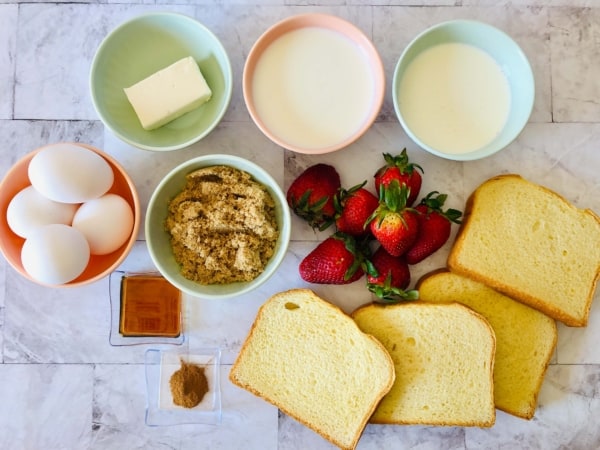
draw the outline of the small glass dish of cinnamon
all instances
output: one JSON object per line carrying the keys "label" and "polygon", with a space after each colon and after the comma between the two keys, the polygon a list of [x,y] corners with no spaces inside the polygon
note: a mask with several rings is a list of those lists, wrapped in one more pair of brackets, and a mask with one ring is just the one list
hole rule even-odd
{"label": "small glass dish of cinnamon", "polygon": [[111,327],[109,339],[111,345],[116,346],[143,344],[172,344],[179,345],[184,342],[183,317],[183,303],[181,291],[158,273],[151,272],[143,273],[134,273],[119,271],[115,271],[109,277],[111,312]]}
{"label": "small glass dish of cinnamon", "polygon": [[180,349],[171,351],[152,349],[146,351],[145,360],[147,395],[146,424],[150,426],[162,426],[184,424],[205,424],[216,425],[220,424],[222,415],[221,402],[220,376],[221,370],[220,364],[221,352],[219,348],[203,348],[194,350]]}

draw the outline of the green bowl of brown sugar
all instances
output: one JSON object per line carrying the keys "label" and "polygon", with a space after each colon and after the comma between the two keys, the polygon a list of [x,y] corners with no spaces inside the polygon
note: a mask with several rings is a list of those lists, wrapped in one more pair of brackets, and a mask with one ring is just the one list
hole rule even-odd
{"label": "green bowl of brown sugar", "polygon": [[160,182],[150,198],[145,218],[145,234],[150,255],[160,273],[177,288],[192,296],[204,298],[229,298],[252,291],[270,278],[282,262],[289,244],[291,228],[290,212],[283,191],[267,171],[249,160],[234,155],[216,154],[200,156],[189,160],[172,169]]}

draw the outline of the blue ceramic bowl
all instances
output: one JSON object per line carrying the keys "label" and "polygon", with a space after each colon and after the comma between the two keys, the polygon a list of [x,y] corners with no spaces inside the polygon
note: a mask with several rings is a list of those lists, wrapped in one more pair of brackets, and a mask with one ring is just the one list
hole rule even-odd
{"label": "blue ceramic bowl", "polygon": [[[534,79],[531,68],[526,56],[520,48],[508,35],[494,27],[484,23],[470,20],[454,20],[438,24],[424,31],[412,40],[400,56],[394,71],[392,91],[395,112],[404,130],[413,141],[422,148],[440,157],[455,160],[475,160],[489,156],[508,146],[520,133],[528,121],[533,107],[535,87]],[[510,97],[507,116],[503,126],[498,133],[479,147],[464,150],[448,149],[438,144],[432,146],[432,140],[424,139],[424,133],[415,131],[415,122],[407,121],[407,101],[400,95],[402,83],[409,67],[424,52],[438,46],[449,43],[467,44],[483,51],[497,63],[507,81]],[[480,118],[475,115],[472,127],[478,127]],[[463,132],[470,132],[467,128]]]}

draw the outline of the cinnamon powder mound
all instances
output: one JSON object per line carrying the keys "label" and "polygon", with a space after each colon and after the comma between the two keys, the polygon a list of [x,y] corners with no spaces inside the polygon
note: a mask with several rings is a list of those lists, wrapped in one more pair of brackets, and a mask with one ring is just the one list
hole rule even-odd
{"label": "cinnamon powder mound", "polygon": [[204,368],[181,360],[181,366],[171,377],[169,381],[173,401],[176,405],[188,408],[192,408],[198,405],[209,390],[208,381],[204,372]]}

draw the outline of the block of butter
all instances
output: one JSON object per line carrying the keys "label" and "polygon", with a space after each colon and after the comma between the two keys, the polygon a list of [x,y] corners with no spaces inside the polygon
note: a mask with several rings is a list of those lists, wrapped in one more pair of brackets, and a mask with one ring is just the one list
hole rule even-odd
{"label": "block of butter", "polygon": [[193,57],[188,56],[153,74],[130,87],[123,89],[126,95],[140,121],[143,128],[147,130],[152,130],[158,128],[190,111],[194,110],[206,102],[211,98],[212,92]]}

